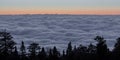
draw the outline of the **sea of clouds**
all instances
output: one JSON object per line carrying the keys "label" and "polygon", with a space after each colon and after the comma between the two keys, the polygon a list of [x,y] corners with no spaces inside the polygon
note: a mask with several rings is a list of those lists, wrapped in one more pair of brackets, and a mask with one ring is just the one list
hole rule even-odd
{"label": "sea of clouds", "polygon": [[75,45],[79,46],[80,44],[87,45],[91,43],[95,44],[96,42],[94,40],[95,36],[100,35],[98,36],[103,36],[107,42],[107,46],[108,44],[109,48],[113,48],[113,47],[115,43],[117,38],[120,37],[120,15],[0,15],[0,30],[6,29],[7,31],[11,33],[14,38],[14,39],[17,43],[18,47],[20,45],[21,41],[24,41],[27,47],[30,43],[35,42],[36,42],[40,44],[40,46],[48,48],[50,47],[57,46],[57,48],[62,50],[66,48],[68,43],[69,42],[71,41],[74,47],[74,45]]}

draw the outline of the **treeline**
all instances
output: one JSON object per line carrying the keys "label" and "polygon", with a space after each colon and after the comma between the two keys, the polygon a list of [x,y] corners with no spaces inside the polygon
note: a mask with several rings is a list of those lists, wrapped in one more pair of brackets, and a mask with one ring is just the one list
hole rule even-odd
{"label": "treeline", "polygon": [[61,53],[57,50],[56,46],[55,46],[47,51],[43,48],[45,47],[40,47],[38,43],[32,43],[27,47],[25,46],[23,40],[21,43],[20,49],[18,50],[15,42],[13,41],[15,40],[11,40],[14,38],[10,35],[11,34],[5,31],[1,32],[0,33],[0,60],[120,60],[120,38],[118,38],[116,44],[114,46],[113,50],[109,50],[107,46],[106,41],[103,37],[99,36],[97,36],[93,39],[98,43],[95,45],[94,46],[91,42],[88,46],[79,45],[79,47],[74,46],[73,48],[70,41],[68,44],[68,47],[67,47],[65,51],[64,49],[62,53]]}

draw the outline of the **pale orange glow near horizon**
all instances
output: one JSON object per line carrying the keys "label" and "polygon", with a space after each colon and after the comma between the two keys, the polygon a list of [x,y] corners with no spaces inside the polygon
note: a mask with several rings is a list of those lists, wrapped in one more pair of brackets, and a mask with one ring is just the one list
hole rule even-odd
{"label": "pale orange glow near horizon", "polygon": [[4,15],[13,14],[91,14],[104,15],[120,15],[120,10],[8,10],[10,11],[6,10],[0,10],[0,15]]}
{"label": "pale orange glow near horizon", "polygon": [[5,14],[90,14],[105,15],[120,15],[120,0],[0,0],[0,15]]}

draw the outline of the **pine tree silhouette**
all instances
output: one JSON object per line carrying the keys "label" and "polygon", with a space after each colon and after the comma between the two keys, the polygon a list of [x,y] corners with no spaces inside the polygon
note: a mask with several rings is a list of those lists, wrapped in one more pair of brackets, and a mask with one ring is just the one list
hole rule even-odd
{"label": "pine tree silhouette", "polygon": [[28,47],[30,54],[29,56],[31,60],[37,60],[38,58],[37,59],[37,54],[40,48],[39,44],[37,43],[31,43],[29,47]]}
{"label": "pine tree silhouette", "polygon": [[73,60],[73,52],[71,42],[69,42],[68,45],[66,52],[66,54],[67,60]]}
{"label": "pine tree silhouette", "polygon": [[120,60],[120,38],[118,38],[116,43],[112,51],[109,51],[108,47],[107,46],[106,41],[103,37],[99,36],[96,36],[94,40],[98,42],[96,43],[98,44],[94,45],[91,43],[87,46],[83,46],[81,43],[77,48],[76,46],[72,47],[71,42],[68,43],[68,46],[66,50],[63,50],[63,51],[62,55],[60,51],[59,53],[59,51],[56,47],[55,45],[52,49],[50,48],[49,52],[46,50],[45,50],[44,46],[41,50],[39,44],[37,43],[31,43],[27,48],[29,49],[26,49],[26,48],[23,41],[21,43],[20,50],[17,49],[17,46],[15,46],[16,43],[11,39],[14,38],[10,35],[11,34],[5,31],[2,32],[0,32],[0,60]]}
{"label": "pine tree silhouette", "polygon": [[53,60],[58,60],[60,55],[60,54],[55,46],[54,45],[53,52]]}
{"label": "pine tree silhouette", "polygon": [[21,43],[20,49],[21,55],[20,59],[22,60],[26,60],[27,59],[26,54],[26,50],[23,40]]}
{"label": "pine tree silhouette", "polygon": [[116,48],[113,49],[113,53],[114,59],[119,60],[120,60],[120,37],[119,39],[118,37],[117,42],[114,47]]}
{"label": "pine tree silhouette", "polygon": [[53,56],[52,49],[49,50],[48,60],[53,60]]}
{"label": "pine tree silhouette", "polygon": [[100,36],[96,36],[95,40],[98,42],[97,45],[96,49],[97,47],[97,51],[98,59],[102,60],[107,58],[107,55],[109,51],[106,44],[106,40],[104,40],[104,38]]}
{"label": "pine tree silhouette", "polygon": [[6,60],[10,58],[8,58],[11,53],[12,53],[16,43],[11,39],[14,38],[10,35],[11,34],[5,31],[1,32],[0,33],[0,52],[3,59],[4,57]]}
{"label": "pine tree silhouette", "polygon": [[47,55],[45,51],[44,46],[41,51],[40,51],[38,55],[39,59],[40,60],[46,60],[47,59]]}
{"label": "pine tree silhouette", "polygon": [[19,56],[18,51],[16,45],[14,51],[12,54],[12,59],[9,60],[19,60],[20,59]]}

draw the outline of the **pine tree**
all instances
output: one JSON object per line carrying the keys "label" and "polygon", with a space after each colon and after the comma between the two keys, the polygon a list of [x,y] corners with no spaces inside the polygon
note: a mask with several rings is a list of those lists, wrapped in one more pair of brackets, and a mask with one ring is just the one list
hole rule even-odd
{"label": "pine tree", "polygon": [[60,55],[60,54],[55,46],[54,45],[53,52],[53,60],[58,60],[58,59]]}
{"label": "pine tree", "polygon": [[64,50],[63,50],[61,58],[61,60],[66,60],[66,55]]}
{"label": "pine tree", "polygon": [[73,60],[73,54],[71,42],[69,42],[68,45],[66,52],[66,54],[67,60]]}
{"label": "pine tree", "polygon": [[13,56],[12,59],[9,60],[19,60],[19,56],[18,51],[16,46],[15,45],[14,51],[11,55]]}
{"label": "pine tree", "polygon": [[30,56],[31,60],[36,60],[38,58],[36,56],[38,52],[40,49],[40,47],[38,43],[31,43],[29,47],[28,47],[30,54]]}
{"label": "pine tree", "polygon": [[63,50],[62,56],[65,56],[65,51]]}
{"label": "pine tree", "polygon": [[7,55],[12,53],[16,43],[11,39],[14,38],[10,35],[11,34],[5,31],[1,32],[0,33],[0,51],[4,56],[8,56]]}
{"label": "pine tree", "polygon": [[120,37],[119,39],[118,37],[117,42],[114,47],[115,47],[113,50],[113,56],[114,56],[116,57],[114,58],[119,60],[120,58]]}
{"label": "pine tree", "polygon": [[26,51],[25,46],[23,40],[21,43],[20,52],[21,50],[21,55],[25,55]]}
{"label": "pine tree", "polygon": [[48,60],[53,60],[53,56],[52,49],[49,50]]}
{"label": "pine tree", "polygon": [[15,48],[14,52],[13,52],[15,56],[18,56],[18,51],[16,45]]}
{"label": "pine tree", "polygon": [[98,42],[97,45],[96,49],[97,47],[97,54],[100,60],[101,59],[105,59],[106,58],[109,51],[106,44],[106,40],[104,40],[104,38],[100,36],[96,36],[95,40]]}
{"label": "pine tree", "polygon": [[22,40],[20,49],[21,53],[21,60],[25,60],[26,58],[26,49],[23,41]]}
{"label": "pine tree", "polygon": [[47,56],[46,52],[45,51],[44,46],[40,52],[39,52],[38,56],[40,60],[46,60]]}
{"label": "pine tree", "polygon": [[71,55],[72,53],[72,46],[70,41],[68,44],[67,50],[66,51],[67,55]]}

